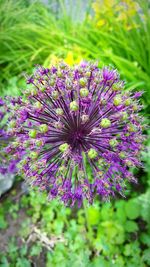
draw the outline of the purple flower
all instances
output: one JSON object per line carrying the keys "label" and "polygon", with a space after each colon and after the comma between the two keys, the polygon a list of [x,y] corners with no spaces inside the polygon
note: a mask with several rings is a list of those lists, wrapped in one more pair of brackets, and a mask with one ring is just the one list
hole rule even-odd
{"label": "purple flower", "polygon": [[7,129],[7,125],[5,121],[6,121],[5,116],[8,112],[8,111],[7,107],[4,101],[0,97],[0,172],[1,174],[12,173],[10,174],[15,173],[16,169],[16,160],[8,160],[8,153],[12,151],[10,150],[9,152],[9,145],[12,140],[10,135],[8,134]]}
{"label": "purple flower", "polygon": [[37,186],[42,190],[47,191],[49,199],[58,198],[68,205],[74,205],[77,201],[80,206],[85,197],[91,203],[96,195],[104,199],[114,196],[117,192],[121,194],[125,190],[127,181],[133,181],[135,180],[129,168],[141,165],[140,160],[140,152],[143,147],[142,143],[144,138],[142,135],[142,119],[138,114],[140,107],[139,100],[135,99],[135,94],[123,91],[124,84],[119,78],[117,71],[106,67],[100,70],[96,64],[86,62],[70,67],[62,62],[57,66],[50,69],[45,69],[39,65],[32,77],[32,84],[26,91],[26,99],[11,101],[12,116],[9,122],[10,126],[10,132],[15,136],[15,140],[9,148],[16,159],[22,158],[18,166],[20,172],[30,184]]}

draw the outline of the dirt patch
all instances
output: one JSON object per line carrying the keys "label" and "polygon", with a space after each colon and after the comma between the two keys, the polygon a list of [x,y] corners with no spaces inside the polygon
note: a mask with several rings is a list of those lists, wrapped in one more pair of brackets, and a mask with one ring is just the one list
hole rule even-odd
{"label": "dirt patch", "polygon": [[2,251],[6,252],[8,247],[9,242],[12,237],[16,237],[17,239],[17,243],[21,244],[22,242],[22,241],[21,237],[17,236],[19,235],[19,231],[23,221],[26,219],[26,215],[24,210],[23,209],[19,211],[17,219],[13,220],[10,214],[9,214],[6,216],[8,225],[7,229],[1,231],[0,234],[0,251]]}

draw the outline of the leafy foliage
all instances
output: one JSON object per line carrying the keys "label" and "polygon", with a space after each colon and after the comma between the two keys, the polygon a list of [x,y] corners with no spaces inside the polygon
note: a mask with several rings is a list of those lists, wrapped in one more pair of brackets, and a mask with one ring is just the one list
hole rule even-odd
{"label": "leafy foliage", "polygon": [[[48,203],[45,195],[32,190],[21,197],[19,203],[15,202],[12,210],[11,199],[6,199],[3,203],[4,213],[4,219],[10,227],[12,219],[17,215],[15,220],[20,222],[18,231],[12,240],[10,240],[8,247],[1,257],[1,266],[5,262],[11,263],[7,266],[30,266],[44,254],[44,259],[48,266],[77,266],[100,266],[97,264],[102,264],[102,266],[133,266],[146,266],[149,260],[148,255],[150,245],[148,225],[145,220],[143,209],[137,199],[119,200],[114,203],[103,203],[95,202],[94,206],[87,206],[86,209],[88,220],[86,220],[85,209],[76,209],[72,210],[61,205],[56,200]],[[35,225],[39,229],[42,237],[38,236],[38,231],[33,234]],[[45,232],[48,239],[47,243],[42,242]],[[137,203],[134,209],[133,208],[133,203]],[[15,196],[14,193],[11,198]],[[20,247],[18,244],[22,244]]]}

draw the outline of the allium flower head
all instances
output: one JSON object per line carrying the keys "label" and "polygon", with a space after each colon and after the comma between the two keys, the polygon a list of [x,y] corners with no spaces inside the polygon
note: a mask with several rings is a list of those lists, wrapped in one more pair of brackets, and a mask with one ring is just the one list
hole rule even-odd
{"label": "allium flower head", "polygon": [[10,129],[16,137],[14,144],[16,151],[15,155],[22,154],[22,159],[18,167],[20,171],[30,184],[38,186],[42,190],[46,190],[50,199],[57,197],[66,204],[73,205],[77,201],[80,206],[85,197],[91,204],[95,195],[97,195],[104,199],[114,196],[116,192],[122,193],[125,189],[127,181],[135,181],[129,167],[140,166],[140,151],[142,147],[143,136],[142,135],[142,119],[137,113],[140,107],[137,93],[124,92],[124,83],[119,78],[117,71],[106,67],[102,69],[98,68],[97,64],[82,62],[81,64],[71,67],[61,62],[57,67],[52,66],[49,70],[39,66],[31,77],[27,78],[28,89],[20,102],[16,103],[12,102],[12,118],[9,124],[13,125]]}

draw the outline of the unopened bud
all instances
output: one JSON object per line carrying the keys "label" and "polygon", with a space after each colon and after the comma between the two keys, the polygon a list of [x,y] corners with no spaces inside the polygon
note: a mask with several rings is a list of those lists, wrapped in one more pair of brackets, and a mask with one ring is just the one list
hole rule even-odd
{"label": "unopened bud", "polygon": [[73,111],[77,111],[79,108],[78,103],[76,101],[72,101],[71,103],[70,101],[70,109]]}
{"label": "unopened bud", "polygon": [[103,118],[100,123],[100,126],[103,128],[107,128],[111,126],[111,121],[109,119],[105,118]]}
{"label": "unopened bud", "polygon": [[96,150],[92,148],[88,151],[88,157],[91,159],[95,159],[96,158],[98,154]]}

